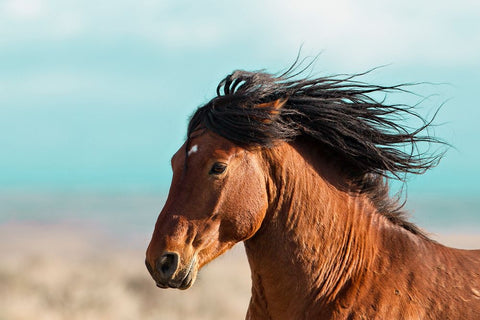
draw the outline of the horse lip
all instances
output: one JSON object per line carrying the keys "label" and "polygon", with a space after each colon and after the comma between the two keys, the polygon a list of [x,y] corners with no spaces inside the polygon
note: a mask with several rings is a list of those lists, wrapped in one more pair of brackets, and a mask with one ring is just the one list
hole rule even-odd
{"label": "horse lip", "polygon": [[196,262],[196,254],[192,259],[189,265],[186,273],[182,280],[181,278],[180,285],[177,287],[182,290],[188,289],[192,284],[194,279],[194,277],[193,272],[194,274],[193,268]]}
{"label": "horse lip", "polygon": [[184,278],[183,278],[179,281],[170,281],[167,286],[162,286],[162,288],[167,288],[167,287],[171,288],[184,290],[190,287],[193,278],[192,273],[193,273],[190,269],[186,274]]}
{"label": "horse lip", "polygon": [[189,288],[192,284],[194,279],[192,270],[190,270],[187,274],[186,276],[179,287],[178,288],[182,290],[185,290]]}
{"label": "horse lip", "polygon": [[193,273],[193,267],[195,263],[196,259],[196,257],[194,257],[189,264],[184,276],[180,279],[176,281],[172,279],[173,280],[169,281],[167,285],[160,284],[160,286],[157,282],[157,286],[161,288],[173,288],[183,290],[187,289],[192,285],[194,278]]}

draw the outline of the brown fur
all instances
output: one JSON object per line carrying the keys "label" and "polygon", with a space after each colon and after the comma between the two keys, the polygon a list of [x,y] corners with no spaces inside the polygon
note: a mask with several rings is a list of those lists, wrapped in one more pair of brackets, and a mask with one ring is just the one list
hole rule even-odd
{"label": "brown fur", "polygon": [[[396,223],[379,210],[379,201],[352,185],[344,163],[313,147],[309,141],[300,139],[290,142],[280,142],[270,148],[245,149],[207,130],[191,139],[188,144],[198,146],[198,151],[186,158],[187,144],[181,147],[172,160],[174,175],[168,199],[159,217],[146,254],[149,270],[159,286],[168,287],[184,279],[193,279],[180,289],[185,289],[191,286],[199,269],[240,241],[244,241],[252,275],[252,296],[246,318],[251,319],[480,319],[480,250],[471,251],[448,248],[401,224]],[[169,279],[161,278],[157,265],[164,252],[176,252],[180,256],[178,267]],[[211,167],[216,161],[228,165],[225,173],[212,175]]]}

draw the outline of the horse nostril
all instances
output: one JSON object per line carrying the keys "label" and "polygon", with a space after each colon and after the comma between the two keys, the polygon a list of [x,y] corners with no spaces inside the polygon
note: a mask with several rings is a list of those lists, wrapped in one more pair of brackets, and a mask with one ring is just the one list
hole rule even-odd
{"label": "horse nostril", "polygon": [[169,253],[164,253],[159,259],[157,262],[156,268],[162,278],[166,279],[170,279],[178,268],[179,259],[179,255],[177,253],[173,252],[167,252]]}

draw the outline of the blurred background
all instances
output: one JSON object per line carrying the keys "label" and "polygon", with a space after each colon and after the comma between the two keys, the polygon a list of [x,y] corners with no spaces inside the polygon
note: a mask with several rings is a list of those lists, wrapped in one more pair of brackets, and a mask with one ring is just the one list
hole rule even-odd
{"label": "blurred background", "polygon": [[169,159],[184,140],[188,118],[196,108],[213,98],[217,83],[234,69],[284,71],[294,60],[301,46],[303,56],[320,55],[313,68],[315,75],[352,74],[383,66],[362,79],[374,84],[424,83],[411,88],[419,96],[405,95],[395,97],[396,101],[415,104],[427,97],[419,106],[419,112],[428,118],[443,104],[432,133],[452,144],[439,166],[421,176],[410,177],[407,185],[408,207],[414,221],[444,243],[463,248],[480,247],[480,138],[478,92],[480,85],[480,2],[472,0],[447,1],[329,1],[197,1],[149,0],[145,1],[41,0],[0,0],[0,319],[206,319],[243,318],[249,299],[249,272],[241,246],[204,269],[195,287],[185,292],[157,290],[143,265],[144,255],[155,221],[167,195],[171,176]]}

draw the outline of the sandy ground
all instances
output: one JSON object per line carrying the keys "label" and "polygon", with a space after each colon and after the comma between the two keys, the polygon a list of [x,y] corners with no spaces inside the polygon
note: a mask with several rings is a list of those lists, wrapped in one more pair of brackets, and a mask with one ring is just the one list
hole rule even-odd
{"label": "sandy ground", "polygon": [[[230,252],[214,261],[202,270],[195,285],[187,291],[157,289],[144,267],[144,253],[149,235],[122,237],[109,235],[89,226],[16,223],[5,223],[0,226],[0,320],[21,319],[172,319],[243,319],[250,298],[250,274],[242,245],[238,245]],[[480,248],[480,234],[437,234],[437,239],[448,245],[463,248]]]}
{"label": "sandy ground", "polygon": [[243,246],[238,246],[203,269],[193,287],[187,291],[173,290],[163,290],[156,287],[144,265],[146,244],[147,240],[129,237],[128,241],[105,235],[87,228],[70,225],[6,224],[0,226],[0,320],[43,319],[200,319],[243,319],[250,296],[250,275],[244,252]]}

